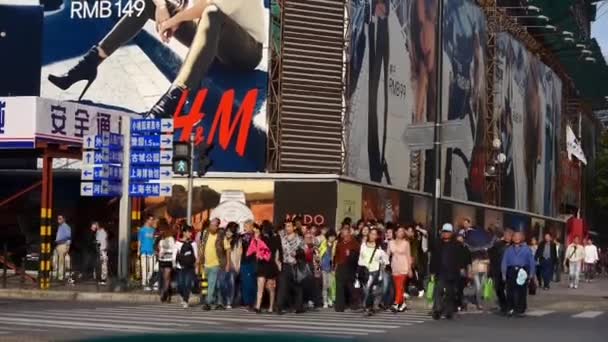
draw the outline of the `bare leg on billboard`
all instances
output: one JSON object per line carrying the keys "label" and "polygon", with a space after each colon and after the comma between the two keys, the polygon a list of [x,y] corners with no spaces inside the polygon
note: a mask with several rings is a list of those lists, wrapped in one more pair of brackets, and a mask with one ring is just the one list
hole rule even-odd
{"label": "bare leg on billboard", "polygon": [[389,79],[390,43],[389,36],[389,31],[388,18],[384,20],[379,20],[378,27],[378,52],[381,54],[376,58],[380,57],[382,62],[384,77],[384,111],[383,132],[381,158],[381,168],[387,183],[388,184],[392,184],[389,173],[386,157],[386,148],[388,125],[388,111],[389,101],[388,97],[389,91],[388,85]]}

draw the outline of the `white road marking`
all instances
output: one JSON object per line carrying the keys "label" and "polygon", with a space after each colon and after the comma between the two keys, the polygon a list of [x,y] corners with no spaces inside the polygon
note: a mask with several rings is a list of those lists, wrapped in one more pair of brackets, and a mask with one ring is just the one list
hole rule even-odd
{"label": "white road marking", "polygon": [[367,333],[385,333],[386,330],[373,329],[359,328],[360,329],[354,328],[349,328],[329,327],[305,326],[294,324],[268,324],[267,327],[277,328],[281,328],[292,329],[296,328],[304,330],[315,330],[332,331],[348,333],[354,332]]}
{"label": "white road marking", "polygon": [[595,318],[603,314],[605,312],[599,311],[585,311],[578,314],[572,316],[572,318]]}
{"label": "white road marking", "polygon": [[109,324],[97,323],[92,322],[88,323],[72,321],[64,321],[55,319],[51,320],[42,319],[36,318],[32,319],[28,318],[18,318],[5,315],[0,315],[0,319],[6,322],[23,323],[36,326],[44,324],[68,326],[92,328],[90,327],[100,328],[106,330],[116,330],[114,329],[131,330],[144,331],[148,332],[181,331],[180,329],[160,328],[132,325]]}
{"label": "white road marking", "polygon": [[539,317],[541,317],[555,312],[556,311],[546,310],[533,310],[525,313],[526,316]]}
{"label": "white road marking", "polygon": [[[332,338],[339,337],[348,338],[352,338],[352,336],[367,336],[367,333],[353,332],[346,333],[351,336],[344,336],[346,334],[343,332],[334,332],[330,331],[318,330],[317,331],[308,329],[290,328],[289,330],[285,329],[277,328],[259,328],[255,327],[253,328],[247,328],[247,330],[252,331],[267,332],[271,331],[276,332],[294,332],[312,334],[330,335]],[[335,336],[331,334],[339,335],[343,335],[341,336]]]}

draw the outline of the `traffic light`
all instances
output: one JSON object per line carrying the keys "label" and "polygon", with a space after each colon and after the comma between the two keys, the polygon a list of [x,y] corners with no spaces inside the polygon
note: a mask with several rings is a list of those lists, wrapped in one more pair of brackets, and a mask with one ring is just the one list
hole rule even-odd
{"label": "traffic light", "polygon": [[190,171],[191,155],[191,148],[189,142],[174,142],[173,147],[173,154],[172,165],[173,173],[180,175],[190,175]]}
{"label": "traffic light", "polygon": [[199,177],[203,177],[206,173],[209,167],[211,166],[212,162],[208,155],[211,148],[211,145],[207,144],[206,142],[202,142],[199,146],[199,151],[198,170],[198,175]]}

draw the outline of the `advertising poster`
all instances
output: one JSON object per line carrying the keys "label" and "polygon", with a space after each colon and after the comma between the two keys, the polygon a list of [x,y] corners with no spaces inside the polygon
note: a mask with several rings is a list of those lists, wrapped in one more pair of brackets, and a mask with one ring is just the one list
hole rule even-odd
{"label": "advertising poster", "polygon": [[556,213],[556,188],[558,163],[559,137],[562,105],[561,100],[561,81],[553,71],[528,51],[525,47],[509,34],[501,33],[497,39],[497,65],[495,113],[500,119],[502,148],[508,159],[503,167],[502,206],[551,216]]}
{"label": "advertising poster", "polygon": [[350,55],[350,85],[349,94],[351,106],[347,124],[348,147],[347,154],[348,175],[359,179],[392,185],[402,188],[431,192],[433,182],[426,178],[430,151],[433,145],[433,124],[435,117],[434,103],[436,91],[435,44],[435,29],[437,0],[352,0],[351,4],[352,36]]}
{"label": "advertising poster", "polygon": [[427,197],[417,196],[413,196],[413,222],[420,223],[425,227],[429,227],[429,225],[432,221],[432,204],[431,199]]}
{"label": "advertising poster", "polygon": [[[165,0],[166,8],[157,9],[154,0],[48,0],[40,2],[45,5],[43,16],[32,16],[28,14],[35,2],[30,0],[25,4],[0,6],[0,14],[10,11],[12,19],[1,26],[8,37],[26,22],[34,27],[39,24],[41,31],[31,36],[27,43],[10,47],[15,53],[11,62],[29,78],[31,68],[37,69],[39,90],[34,94],[55,101],[85,103],[98,108],[109,108],[126,113],[133,113],[160,118],[175,118],[176,139],[187,140],[193,132],[198,146],[203,141],[214,145],[210,153],[212,161],[211,171],[262,171],[265,167],[266,143],[266,105],[268,78],[268,43],[270,0],[235,0],[227,1],[211,0],[208,8],[191,13],[197,18],[190,20],[187,10],[192,10],[196,1],[180,0]],[[41,49],[41,63],[19,63],[19,55],[34,53],[36,49],[19,45],[37,44]]]}
{"label": "advertising poster", "polygon": [[533,217],[530,219],[531,221],[530,238],[532,237],[536,237],[540,243],[541,240],[542,242],[543,237],[546,232],[550,232],[546,229],[546,221],[538,218]]}
{"label": "advertising poster", "polygon": [[487,56],[485,52],[487,48],[486,18],[481,8],[472,0],[451,0],[445,2],[445,19],[443,43],[444,64],[443,73],[443,83],[446,105],[442,114],[443,166],[443,194],[449,197],[483,203],[485,162],[483,145],[485,133],[487,129],[484,125],[484,116],[486,109],[487,78],[486,73]]}
{"label": "advertising poster", "polygon": [[478,226],[484,222],[477,222],[476,217],[476,208],[472,206],[463,205],[454,203],[452,206],[452,221],[454,228],[460,230],[462,227],[463,222],[465,218],[471,220],[471,224],[474,226]]}
{"label": "advertising poster", "polygon": [[387,222],[400,223],[400,193],[397,191],[368,186],[363,186],[362,197],[362,209],[363,219],[367,221]]}
{"label": "advertising poster", "polygon": [[[252,219],[260,224],[263,220],[272,220],[274,216],[274,182],[270,180],[254,180],[220,179],[206,180],[196,179],[194,183],[193,206],[193,224],[196,230],[200,230],[204,221],[213,218],[220,218],[222,227],[233,220],[241,225],[248,219]],[[171,223],[187,217],[187,202],[186,181],[173,181],[173,196],[162,198],[146,198],[144,212],[152,213],[158,217],[164,217]]]}
{"label": "advertising poster", "polygon": [[360,185],[343,182],[338,182],[338,201],[337,205],[336,228],[338,228],[344,219],[348,217],[352,219],[355,222],[363,217],[362,214],[362,188]]}
{"label": "advertising poster", "polygon": [[297,216],[302,217],[304,226],[314,225],[331,227],[336,221],[337,193],[337,182],[333,181],[329,182],[309,181],[277,181],[275,184],[275,200],[274,221],[277,225],[281,224],[288,219],[292,220]]}
{"label": "advertising poster", "polygon": [[484,222],[485,220],[484,228],[490,228],[491,231],[496,232],[503,232],[505,227],[504,228],[504,223],[503,212],[495,210],[485,209],[484,212]]}

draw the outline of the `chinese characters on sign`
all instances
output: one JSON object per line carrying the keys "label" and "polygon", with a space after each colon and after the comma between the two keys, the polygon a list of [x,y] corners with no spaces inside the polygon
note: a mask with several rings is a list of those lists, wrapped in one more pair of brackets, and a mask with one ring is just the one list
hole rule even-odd
{"label": "chinese characters on sign", "polygon": [[173,119],[144,119],[131,121],[131,149],[129,157],[131,168],[129,180],[129,195],[135,197],[147,197],[170,196],[172,192],[172,185],[160,183],[160,181],[171,178],[173,174],[170,166],[173,156]]}
{"label": "chinese characters on sign", "polygon": [[122,182],[121,178],[123,158],[123,136],[119,134],[106,132],[99,135],[95,135],[83,136],[83,167],[81,173],[81,196],[106,197],[120,196],[122,192],[121,187]]}

